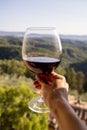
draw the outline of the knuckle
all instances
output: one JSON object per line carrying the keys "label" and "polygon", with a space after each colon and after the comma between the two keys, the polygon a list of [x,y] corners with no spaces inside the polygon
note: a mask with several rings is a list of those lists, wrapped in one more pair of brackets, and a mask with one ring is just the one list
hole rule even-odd
{"label": "knuckle", "polygon": [[66,81],[66,79],[63,75],[62,78],[62,79]]}

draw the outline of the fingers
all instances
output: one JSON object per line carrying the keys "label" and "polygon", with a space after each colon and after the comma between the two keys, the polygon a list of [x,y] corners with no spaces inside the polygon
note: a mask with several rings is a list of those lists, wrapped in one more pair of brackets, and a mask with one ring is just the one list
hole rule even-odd
{"label": "fingers", "polygon": [[35,76],[36,80],[38,80],[41,85],[46,84],[48,84],[48,82],[46,78],[46,75],[42,74],[39,74]]}
{"label": "fingers", "polygon": [[53,74],[55,78],[65,80],[66,81],[65,77],[61,75],[54,72],[51,73]]}
{"label": "fingers", "polygon": [[40,92],[42,96],[43,94],[43,98],[47,106],[50,107],[51,101],[55,101],[53,100],[60,98],[62,96],[66,98],[67,100],[67,94],[69,87],[68,83],[66,81],[65,77],[61,75],[54,72],[50,73],[52,74],[38,74],[35,76],[36,80],[34,82],[35,87],[40,89]]}
{"label": "fingers", "polygon": [[53,72],[50,74],[46,73],[48,74],[40,74],[36,75],[36,79],[42,84],[45,84],[43,83],[47,84],[51,85],[49,84],[51,83],[57,79],[59,79],[65,81],[66,81],[65,77],[59,74],[57,74],[54,72]]}
{"label": "fingers", "polygon": [[[46,87],[49,86],[49,87],[52,87],[53,86],[53,87],[55,86],[55,89],[57,87],[57,88],[62,88],[63,87],[63,88],[68,88],[68,84],[66,84],[66,80],[65,77],[59,74],[56,74],[55,72],[53,72],[50,74],[47,73],[47,74],[37,74],[36,77],[35,77],[37,81],[34,82],[34,85],[36,85],[36,88],[41,88],[41,86],[43,87],[43,86],[45,87],[46,86]],[[38,81],[38,82],[37,82]],[[67,87],[66,86],[67,86]],[[68,90],[68,89],[67,90]]]}
{"label": "fingers", "polygon": [[34,84],[35,88],[40,89],[41,89],[41,84],[36,80],[35,79]]}
{"label": "fingers", "polygon": [[54,74],[38,74],[35,76],[36,80],[34,83],[36,89],[37,88],[41,88],[49,86],[49,87],[53,85],[52,84],[55,80],[55,79],[59,77],[55,77]]}

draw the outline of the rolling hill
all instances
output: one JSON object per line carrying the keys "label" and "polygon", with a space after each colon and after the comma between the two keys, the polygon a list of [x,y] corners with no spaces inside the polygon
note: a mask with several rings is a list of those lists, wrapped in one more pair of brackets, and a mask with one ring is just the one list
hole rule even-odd
{"label": "rolling hill", "polygon": [[[67,35],[60,35],[60,37],[62,44],[63,48],[63,52],[61,66],[64,68],[72,67],[79,68],[84,71],[82,67],[79,67],[83,65],[84,66],[87,62],[84,61],[87,61],[87,36],[83,36]],[[24,33],[22,32],[1,32],[0,30],[0,59],[15,59],[20,60],[22,59],[21,54],[21,50],[23,38]],[[85,66],[85,70],[87,74],[87,70]]]}

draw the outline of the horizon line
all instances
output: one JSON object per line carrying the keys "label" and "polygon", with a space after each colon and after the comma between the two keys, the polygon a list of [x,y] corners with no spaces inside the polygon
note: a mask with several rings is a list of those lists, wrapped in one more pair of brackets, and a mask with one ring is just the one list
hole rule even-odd
{"label": "horizon line", "polygon": [[[87,34],[83,34],[71,33],[59,33],[59,35],[70,35],[83,36],[87,36]],[[11,31],[7,30],[9,31],[5,30],[0,30],[0,32],[4,32],[11,33],[24,33],[26,31]]]}

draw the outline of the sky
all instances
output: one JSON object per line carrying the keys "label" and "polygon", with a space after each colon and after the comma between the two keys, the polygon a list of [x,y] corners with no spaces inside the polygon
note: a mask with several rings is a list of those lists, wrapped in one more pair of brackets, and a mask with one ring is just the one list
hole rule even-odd
{"label": "sky", "polygon": [[29,27],[56,27],[57,30],[59,34],[68,34],[87,35],[87,0],[0,0],[0,31],[24,31]]}

